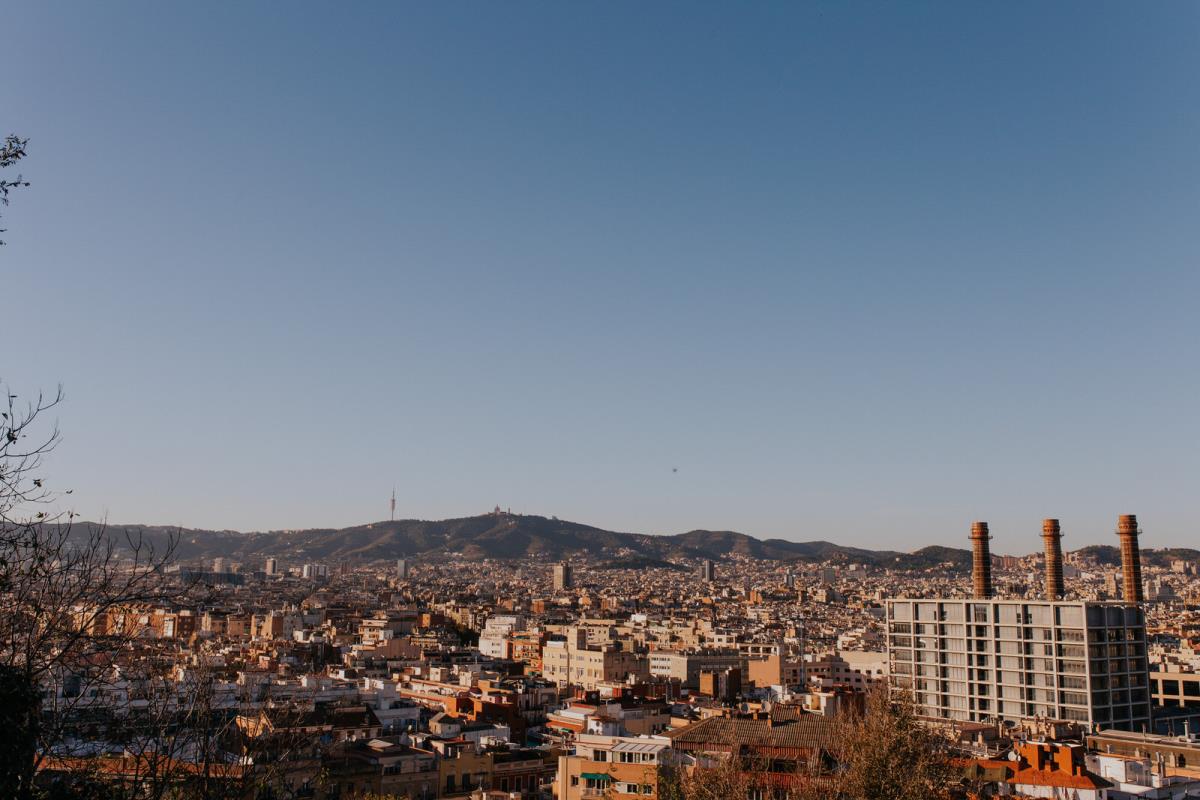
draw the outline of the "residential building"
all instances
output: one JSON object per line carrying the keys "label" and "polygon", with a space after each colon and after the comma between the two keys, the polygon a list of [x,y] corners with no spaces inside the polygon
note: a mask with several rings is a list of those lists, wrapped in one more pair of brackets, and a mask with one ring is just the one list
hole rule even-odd
{"label": "residential building", "polygon": [[1151,723],[1144,613],[1139,604],[1118,602],[1037,602],[976,598],[970,599],[919,600],[901,599],[887,601],[887,628],[890,678],[893,687],[911,690],[920,712],[931,717],[980,721],[998,719],[1017,721],[1027,717],[1053,717],[1097,727],[1140,731]]}

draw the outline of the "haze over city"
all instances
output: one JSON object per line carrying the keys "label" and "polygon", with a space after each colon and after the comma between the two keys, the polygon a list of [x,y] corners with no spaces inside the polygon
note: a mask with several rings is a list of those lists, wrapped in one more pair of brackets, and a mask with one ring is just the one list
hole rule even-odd
{"label": "haze over city", "polygon": [[624,531],[673,534],[699,527],[875,548],[964,547],[970,520],[989,519],[1000,552],[1036,552],[1042,517],[1062,518],[1066,548],[1114,541],[1116,515],[1138,512],[1150,547],[1194,544],[1197,529],[1200,243],[1200,109],[1196,97],[1198,7],[1191,3],[648,5],[246,5],[21,3],[5,10],[6,54],[15,74],[0,85],[0,122],[30,141],[22,171],[32,183],[4,213],[3,271],[10,342],[1,377],[21,393],[64,384],[63,442],[46,464],[55,488],[74,488],[68,503],[85,519],[253,530],[355,525],[385,518],[393,485],[400,518],[459,518],[500,506]]}

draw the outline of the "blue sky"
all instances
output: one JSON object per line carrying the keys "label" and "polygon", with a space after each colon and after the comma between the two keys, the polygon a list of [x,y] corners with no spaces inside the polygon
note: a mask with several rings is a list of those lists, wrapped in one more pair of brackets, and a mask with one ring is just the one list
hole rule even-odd
{"label": "blue sky", "polygon": [[86,518],[246,529],[348,525],[383,518],[395,483],[400,515],[441,519],[502,505],[628,531],[673,532],[702,527],[893,548],[965,543],[971,519],[990,520],[1001,553],[1036,549],[1041,517],[1062,517],[1067,547],[1112,541],[1117,514],[1139,513],[1147,546],[1197,545],[1200,381],[1200,7],[1193,3],[697,4],[588,3],[400,4],[97,4],[15,3],[5,11],[7,79],[0,84],[0,129],[31,138],[24,174],[33,182],[4,214],[3,274],[7,347],[0,374],[18,393],[64,383],[63,441],[46,470]]}

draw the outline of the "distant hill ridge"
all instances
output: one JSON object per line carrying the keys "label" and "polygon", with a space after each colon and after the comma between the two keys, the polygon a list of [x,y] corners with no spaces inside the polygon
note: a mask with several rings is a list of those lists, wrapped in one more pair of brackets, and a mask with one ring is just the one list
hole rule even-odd
{"label": "distant hill ridge", "polygon": [[[108,525],[110,535],[120,542],[128,535],[139,536],[159,548],[173,535],[180,536],[176,557],[184,561],[222,556],[247,563],[271,556],[317,562],[359,562],[455,554],[471,559],[556,559],[585,554],[618,565],[650,565],[684,559],[709,558],[717,560],[736,554],[758,559],[783,561],[863,563],[906,569],[928,568],[948,563],[955,570],[969,570],[971,555],[969,550],[933,545],[910,553],[857,548],[824,541],[796,542],[779,539],[760,539],[734,531],[695,530],[673,535],[653,535],[610,531],[579,523],[539,516],[500,513],[436,521],[414,520],[385,521],[338,529],[312,529],[245,533],[144,525]],[[1198,558],[1200,551],[1176,549],[1169,551],[1176,558]],[[97,523],[79,522],[74,529],[81,535],[98,527]],[[1109,554],[1103,546],[1092,546],[1093,554],[1107,561]],[[1146,551],[1148,563],[1157,563],[1152,551]]]}

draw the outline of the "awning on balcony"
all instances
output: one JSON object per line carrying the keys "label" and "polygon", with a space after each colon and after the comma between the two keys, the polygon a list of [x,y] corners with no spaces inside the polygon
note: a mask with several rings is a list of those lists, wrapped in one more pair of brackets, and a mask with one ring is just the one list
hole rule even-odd
{"label": "awning on balcony", "polygon": [[581,773],[581,777],[586,780],[604,781],[608,781],[612,779],[612,776],[606,773],[601,773],[585,772]]}

